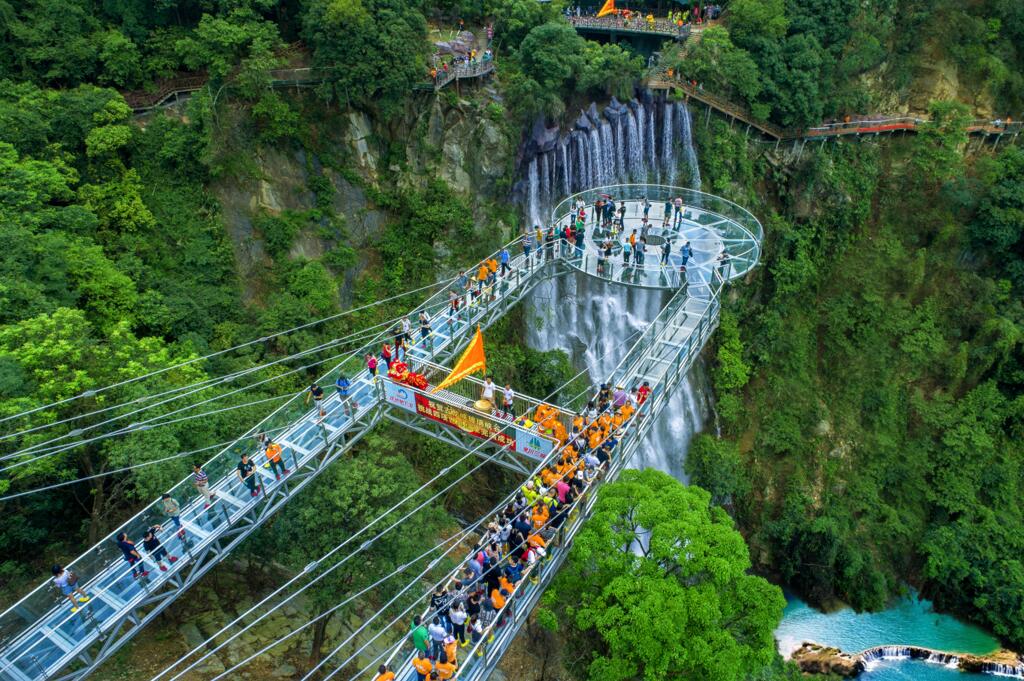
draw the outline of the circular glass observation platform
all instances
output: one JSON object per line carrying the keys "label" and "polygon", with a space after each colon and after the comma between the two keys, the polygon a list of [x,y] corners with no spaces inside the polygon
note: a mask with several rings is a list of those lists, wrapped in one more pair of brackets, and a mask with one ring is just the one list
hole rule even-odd
{"label": "circular glass observation platform", "polygon": [[[559,229],[568,224],[576,227],[582,210],[584,235],[583,243],[574,248],[566,243],[561,245],[566,261],[573,267],[592,276],[632,286],[661,289],[677,289],[685,285],[708,284],[715,280],[721,283],[744,276],[756,265],[760,256],[763,231],[761,224],[749,211],[726,199],[687,188],[645,184],[620,184],[598,187],[575,194],[561,201],[552,212],[553,224]],[[637,247],[643,245],[643,256],[637,258]],[[610,202],[615,206],[611,212],[605,206]]]}

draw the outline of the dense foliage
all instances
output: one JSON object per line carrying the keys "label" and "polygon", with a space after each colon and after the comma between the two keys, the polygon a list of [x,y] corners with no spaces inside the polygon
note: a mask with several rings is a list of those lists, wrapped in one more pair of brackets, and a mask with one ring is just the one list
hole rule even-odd
{"label": "dense foliage", "polygon": [[575,539],[566,563],[543,598],[548,612],[537,616],[569,639],[581,678],[600,681],[628,678],[663,679],[676,677],[727,680],[751,678],[771,666],[776,654],[773,633],[780,620],[784,603],[782,591],[762,578],[746,574],[751,564],[745,542],[723,509],[710,504],[710,495],[699,487],[685,486],[659,470],[623,471],[618,480],[602,486],[592,514]]}
{"label": "dense foliage", "polygon": [[913,94],[913,87],[932,88],[945,73],[956,72],[965,97],[990,106],[999,114],[1016,113],[1024,103],[1024,32],[1024,10],[1020,3],[997,0],[969,3],[952,0],[913,0],[909,2],[837,0],[732,0],[725,4],[724,24],[706,30],[700,39],[668,58],[668,64],[713,92],[728,95],[750,108],[756,116],[787,126],[802,127],[820,122],[822,118],[871,113],[886,105],[882,98],[894,95],[904,100]]}
{"label": "dense foliage", "polygon": [[[959,105],[935,104],[932,124],[914,139],[893,145],[842,144],[808,156],[792,178],[764,168],[768,191],[781,201],[765,225],[769,240],[760,286],[737,302],[723,318],[713,376],[729,441],[698,438],[687,465],[693,479],[733,509],[769,568],[819,603],[841,598],[859,608],[879,608],[909,580],[940,605],[972,616],[1018,647],[1024,644],[1024,566],[1020,561],[1024,523],[1019,502],[1024,464],[1024,309],[1021,304],[1022,152],[1015,148],[966,160],[964,156],[966,109]],[[728,142],[730,133],[719,125],[706,145],[715,158],[704,167],[717,191],[734,191],[750,172],[742,150]]]}

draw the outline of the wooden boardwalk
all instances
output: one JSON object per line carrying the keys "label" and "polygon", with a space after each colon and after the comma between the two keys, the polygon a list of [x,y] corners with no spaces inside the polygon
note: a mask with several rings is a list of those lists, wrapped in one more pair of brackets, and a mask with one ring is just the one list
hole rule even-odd
{"label": "wooden boardwalk", "polygon": [[[724,98],[712,94],[681,79],[670,77],[666,71],[660,71],[648,79],[647,86],[653,90],[680,90],[688,101],[695,100],[724,116],[753,128],[768,138],[779,142],[788,141],[833,138],[833,137],[890,134],[898,132],[915,132],[927,119],[903,116],[885,116],[835,123],[824,124],[810,128],[783,128],[757,118],[747,109]],[[999,137],[1011,134],[1015,140],[1022,128],[1021,122],[995,124],[995,121],[975,120],[967,128],[967,134]]]}
{"label": "wooden boardwalk", "polygon": [[[161,81],[154,91],[122,91],[122,95],[135,114],[142,114],[178,101],[205,86],[209,79],[206,73],[185,74]],[[330,68],[299,67],[270,70],[271,87],[279,88],[300,87],[312,87],[331,80]],[[414,90],[437,91],[458,80],[481,78],[496,71],[496,62],[491,59],[486,61],[482,60],[472,64],[460,64],[438,75],[434,82],[427,81],[413,86]]]}

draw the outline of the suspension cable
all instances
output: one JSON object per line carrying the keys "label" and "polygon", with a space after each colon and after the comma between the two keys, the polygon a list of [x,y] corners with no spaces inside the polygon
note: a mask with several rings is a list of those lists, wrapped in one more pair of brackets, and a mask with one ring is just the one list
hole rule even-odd
{"label": "suspension cable", "polygon": [[449,285],[455,278],[432,283],[417,289],[407,291],[355,308],[288,329],[255,339],[199,357],[190,359],[177,364],[107,385],[103,387],[88,390],[83,393],[0,418],[1,423],[46,409],[87,397],[92,397],[100,393],[208,359],[301,330],[352,314],[426,290]]}
{"label": "suspension cable", "polygon": [[[215,449],[219,449],[233,444],[236,440],[231,440],[215,444],[192,450],[180,452],[162,458],[114,469],[93,475],[73,479],[50,485],[0,497],[0,502],[47,491],[133,470],[201,453]],[[277,433],[291,427],[288,425],[263,431],[267,434]]]}
{"label": "suspension cable", "polygon": [[[298,633],[322,618],[346,604],[366,591],[365,589],[359,593],[346,599],[342,602],[334,606],[329,610],[306,622],[297,629],[290,632],[284,636],[277,639],[247,658],[238,663],[230,669],[226,670],[225,674],[234,670],[254,659],[268,650],[298,634]],[[170,679],[170,681],[175,681],[183,674],[193,668],[221,648],[226,645],[263,619],[271,614],[277,609],[306,589],[313,585],[319,578],[304,586],[288,598],[272,608],[268,611],[260,615],[260,617],[248,624],[239,631],[234,634],[231,638],[225,641],[199,659]],[[588,370],[585,368],[579,372],[556,388],[541,402],[545,402],[559,392],[563,388],[572,383],[577,378]],[[599,359],[613,350],[627,343],[638,332],[634,332],[632,335],[606,351]],[[210,641],[220,633],[249,613],[247,612],[238,618],[233,622],[227,625],[205,642],[200,645],[204,645]],[[506,498],[494,509],[499,510],[509,503],[507,498]],[[450,488],[459,483],[463,479],[468,476],[468,474],[463,476],[449,485]],[[478,469],[491,459],[488,459],[483,461],[475,467],[471,473]],[[251,609],[250,612],[274,595],[272,594]],[[476,451],[483,447],[486,443],[485,441],[473,449]],[[405,518],[397,522],[387,529],[389,530],[402,522]],[[519,488],[517,485],[516,491],[511,494],[509,498],[513,497],[519,492]],[[478,527],[483,521],[482,519],[470,527]],[[412,587],[409,585],[403,589],[400,593],[403,593]],[[342,561],[343,562],[357,554],[351,554]],[[534,474],[538,470],[543,467],[543,463],[535,469]],[[483,519],[490,517],[490,513],[483,516]],[[214,678],[215,681],[223,676],[223,674]],[[159,677],[159,675],[151,680],[152,681],[156,681]],[[413,586],[418,580],[418,578],[412,582]],[[444,490],[436,495],[435,498],[444,492]],[[376,582],[374,586],[378,585],[383,582]],[[388,579],[394,575],[394,573],[386,578],[384,579]],[[315,668],[319,669],[322,663]],[[555,456],[553,453],[549,460]],[[325,572],[322,576],[327,576]],[[185,656],[186,657],[191,654],[191,652]],[[488,439],[491,439],[495,436],[492,436]],[[369,621],[373,621],[372,617]],[[201,646],[197,646],[198,650]],[[361,550],[364,547],[360,547]],[[360,627],[361,630],[364,627]],[[406,518],[410,516],[407,515]],[[532,478],[533,473],[531,475]]]}
{"label": "suspension cable", "polygon": [[[165,675],[171,669],[189,658],[195,651],[212,642],[215,638],[240,621],[295,582],[306,573],[362,534],[384,517],[388,515],[452,468],[490,443],[498,433],[479,444],[453,464],[447,467],[433,479],[398,503],[353,535],[309,565],[301,574],[294,577],[230,622],[151,679],[156,681]],[[366,548],[378,538],[400,524],[428,503],[443,494],[494,458],[489,457],[415,509],[360,546],[358,551],[348,555],[284,600],[262,614],[256,619],[243,627],[229,638],[192,663],[169,680],[174,681],[209,657],[263,619]],[[585,368],[556,388],[541,402],[545,402],[586,372]]]}
{"label": "suspension cable", "polygon": [[[21,465],[92,442],[136,431],[148,429],[147,424],[170,415],[182,412],[253,388],[293,374],[301,372],[344,356],[347,361],[357,356],[366,346],[361,343],[358,350],[336,354],[306,365],[300,366],[270,377],[200,401],[100,435],[71,443],[51,444],[67,438],[73,434],[80,434],[85,430],[107,425],[121,419],[176,400],[184,396],[172,397],[139,409],[121,414],[83,429],[79,429],[9,454],[0,456],[1,461],[41,451],[46,452],[29,460],[0,468],[0,472]],[[369,334],[354,334],[358,337],[345,344],[363,341],[370,337],[378,337],[378,332]],[[206,389],[202,387],[185,394],[191,394]],[[310,352],[296,354],[293,359]],[[316,351],[327,348],[320,346]]]}
{"label": "suspension cable", "polygon": [[[0,456],[1,461],[37,451],[45,446],[68,438],[77,436],[88,430],[92,430],[125,418],[202,391],[219,384],[229,382],[239,377],[279,364],[340,345],[351,345],[356,342],[360,342],[382,335],[376,329],[393,323],[400,318],[395,318],[379,324],[343,337],[265,364],[236,372],[227,376],[208,379],[161,393],[167,395],[185,390],[194,386],[199,386],[184,393],[112,417],[103,421],[73,430],[45,441],[28,446],[16,452]],[[68,422],[86,416],[116,409],[138,401],[132,400],[122,404],[104,408],[90,413],[66,419],[62,422]],[[341,356],[336,355],[299,369],[305,369]],[[273,377],[269,380],[296,372],[293,370]],[[32,430],[42,429],[38,427]]]}

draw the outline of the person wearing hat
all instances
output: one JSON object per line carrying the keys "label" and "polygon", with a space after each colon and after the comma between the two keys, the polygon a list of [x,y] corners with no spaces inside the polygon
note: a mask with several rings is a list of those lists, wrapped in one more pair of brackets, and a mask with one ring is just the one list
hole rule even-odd
{"label": "person wearing hat", "polygon": [[535,489],[535,484],[532,479],[527,481],[522,490],[523,495],[526,499],[527,504],[531,505],[534,504],[539,496]]}
{"label": "person wearing hat", "polygon": [[626,402],[628,398],[626,392],[622,386],[616,386],[612,399],[612,404],[615,409],[621,408]]}
{"label": "person wearing hat", "polygon": [[[77,612],[79,603],[85,603],[90,600],[89,596],[77,586],[78,580],[77,576],[59,564],[52,565],[53,582],[61,591],[62,594],[68,598],[72,605],[71,612],[73,613]],[[78,597],[76,602],[75,594]]]}

